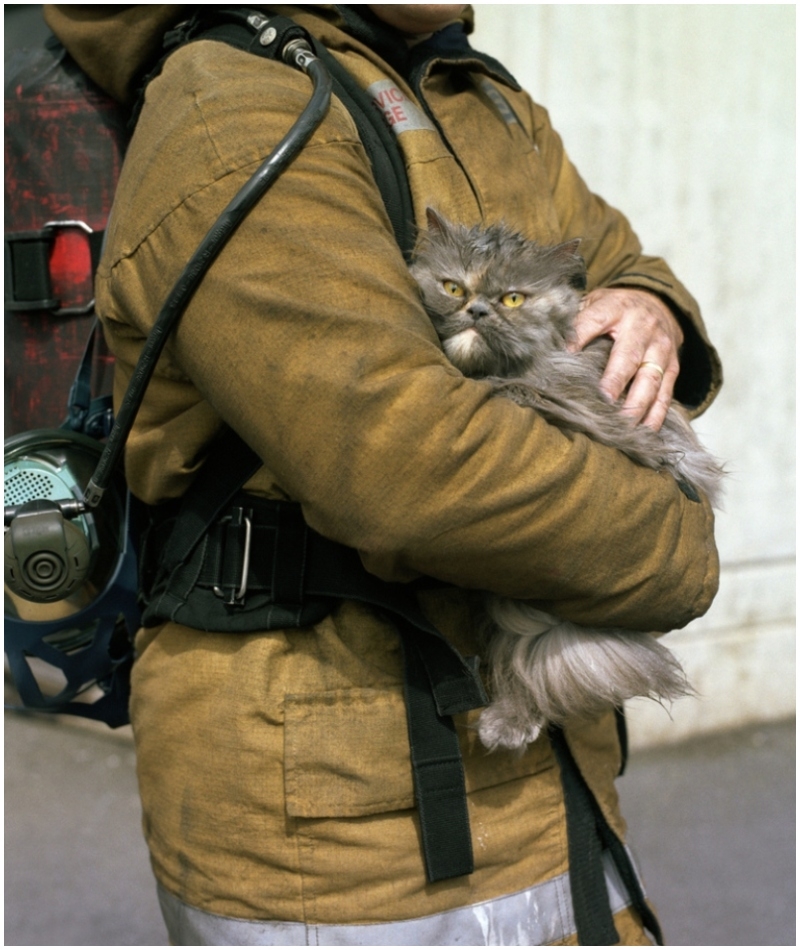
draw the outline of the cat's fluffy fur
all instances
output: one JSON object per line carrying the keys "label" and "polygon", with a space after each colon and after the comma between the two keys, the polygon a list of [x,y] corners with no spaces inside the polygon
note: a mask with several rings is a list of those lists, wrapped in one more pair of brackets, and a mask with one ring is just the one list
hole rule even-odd
{"label": "cat's fluffy fur", "polygon": [[[600,393],[599,384],[612,342],[601,338],[577,353],[567,350],[587,277],[577,241],[551,247],[539,246],[500,224],[487,228],[453,225],[429,209],[428,232],[422,234],[410,269],[448,357],[466,376],[489,379],[497,394],[534,409],[558,428],[584,433],[596,441],[620,450],[644,466],[673,475],[690,499],[700,490],[716,503],[723,471],[696,438],[682,410],[673,404],[660,431],[632,423]],[[487,595],[485,601],[489,633],[487,650],[491,670],[493,701],[481,714],[478,728],[482,742],[489,748],[521,748],[536,738],[545,724],[592,717],[637,695],[668,702],[691,691],[676,657],[649,634],[619,630],[588,629],[554,617],[523,602]]]}

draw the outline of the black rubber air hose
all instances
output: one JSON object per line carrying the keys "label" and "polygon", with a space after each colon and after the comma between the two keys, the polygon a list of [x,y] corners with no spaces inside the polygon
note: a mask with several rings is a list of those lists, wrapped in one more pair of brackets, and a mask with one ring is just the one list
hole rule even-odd
{"label": "black rubber air hose", "polygon": [[84,501],[89,508],[97,507],[111,482],[148,384],[167,340],[210,266],[244,218],[304,147],[327,113],[330,102],[332,85],[329,73],[304,40],[291,40],[283,51],[282,58],[307,74],[312,79],[313,89],[311,99],[293,126],[255,173],[224,210],[194,253],[166,300],[145,343],[98,464],[85,492]]}

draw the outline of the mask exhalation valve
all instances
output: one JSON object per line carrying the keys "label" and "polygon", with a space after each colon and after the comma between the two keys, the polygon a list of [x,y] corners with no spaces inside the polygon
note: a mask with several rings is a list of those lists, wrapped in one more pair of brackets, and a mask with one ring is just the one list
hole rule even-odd
{"label": "mask exhalation valve", "polygon": [[9,588],[25,599],[37,602],[47,602],[64,599],[83,583],[88,573],[91,557],[91,548],[83,531],[66,519],[58,503],[50,500],[36,499],[17,508],[5,533],[4,548],[4,579]]}

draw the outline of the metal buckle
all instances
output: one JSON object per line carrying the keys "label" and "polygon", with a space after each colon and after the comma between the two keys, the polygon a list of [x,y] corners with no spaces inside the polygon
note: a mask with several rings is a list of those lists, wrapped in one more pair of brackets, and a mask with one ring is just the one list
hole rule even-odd
{"label": "metal buckle", "polygon": [[[249,570],[250,560],[252,529],[252,520],[244,514],[242,509],[237,509],[240,514],[241,520],[239,524],[243,523],[245,527],[244,549],[242,567],[241,581],[238,591],[232,593],[230,599],[226,599],[225,591],[220,586],[216,585],[212,588],[215,595],[224,600],[227,605],[234,606],[243,602],[247,591],[247,579]],[[229,515],[220,520],[220,524],[233,521],[233,516]]]}

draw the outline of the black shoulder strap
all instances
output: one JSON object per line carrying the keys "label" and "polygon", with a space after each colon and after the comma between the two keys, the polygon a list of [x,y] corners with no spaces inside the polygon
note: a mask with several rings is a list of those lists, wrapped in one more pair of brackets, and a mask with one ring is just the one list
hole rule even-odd
{"label": "black shoulder strap", "polygon": [[334,92],[348,110],[357,127],[360,137],[371,163],[374,177],[380,191],[398,243],[407,261],[411,258],[416,234],[412,202],[404,160],[395,137],[365,92],[360,88],[352,77],[320,42],[314,41],[315,52],[323,62],[332,76]]}

